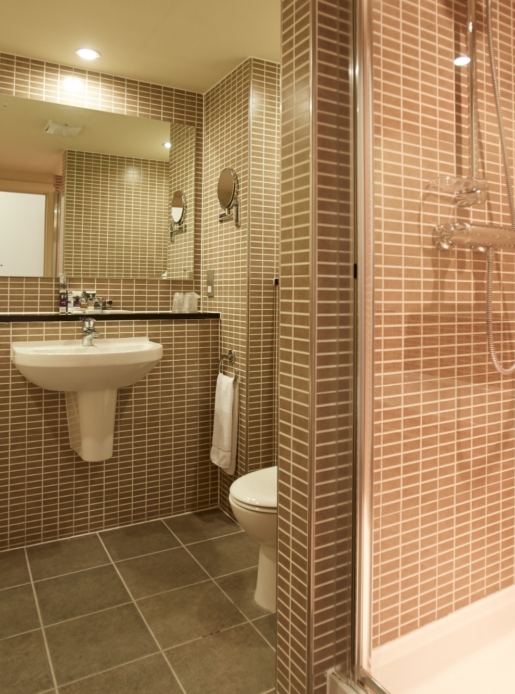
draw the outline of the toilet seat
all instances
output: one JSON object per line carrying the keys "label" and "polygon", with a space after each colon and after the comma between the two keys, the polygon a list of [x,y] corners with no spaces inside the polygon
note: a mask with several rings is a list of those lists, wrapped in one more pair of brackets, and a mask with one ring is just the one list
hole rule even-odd
{"label": "toilet seat", "polygon": [[277,465],[252,472],[245,475],[236,480],[230,487],[230,497],[235,504],[242,508],[260,513],[277,513]]}

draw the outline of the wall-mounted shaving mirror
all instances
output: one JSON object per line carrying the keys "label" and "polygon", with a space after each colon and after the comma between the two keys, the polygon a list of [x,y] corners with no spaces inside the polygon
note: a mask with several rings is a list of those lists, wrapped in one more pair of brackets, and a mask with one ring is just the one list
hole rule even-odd
{"label": "wall-mounted shaving mirror", "polygon": [[[236,172],[232,168],[228,167],[221,172],[218,183],[217,192],[219,203],[224,212],[219,215],[219,221],[223,222],[234,219],[236,226],[240,227],[240,213],[238,195],[238,180]],[[232,211],[234,208],[234,216]]]}
{"label": "wall-mounted shaving mirror", "polygon": [[172,197],[171,216],[173,225],[179,227],[179,228],[184,226],[185,219],[186,215],[186,197],[182,191],[175,191]]}
{"label": "wall-mounted shaving mirror", "polygon": [[[0,221],[0,276],[56,276],[62,273],[74,277],[149,279],[153,278],[186,279],[193,278],[196,132],[195,127],[18,97],[2,96],[0,103]],[[169,229],[174,206],[173,193],[180,188],[190,205],[188,233],[182,234],[180,243],[171,244]],[[1,251],[5,247],[14,248],[11,220],[16,219],[16,236],[24,250],[15,254],[16,262]],[[36,202],[31,206],[25,204],[28,195]],[[31,219],[19,218],[25,211],[31,214]],[[41,199],[39,207],[35,195]]]}

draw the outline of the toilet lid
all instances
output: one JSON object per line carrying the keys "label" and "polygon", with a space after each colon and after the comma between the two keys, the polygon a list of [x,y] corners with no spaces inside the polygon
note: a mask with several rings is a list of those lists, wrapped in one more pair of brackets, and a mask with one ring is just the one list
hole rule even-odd
{"label": "toilet lid", "polygon": [[277,508],[277,465],[252,472],[241,477],[234,482],[230,488],[230,493],[235,500],[245,504],[257,507],[272,508]]}

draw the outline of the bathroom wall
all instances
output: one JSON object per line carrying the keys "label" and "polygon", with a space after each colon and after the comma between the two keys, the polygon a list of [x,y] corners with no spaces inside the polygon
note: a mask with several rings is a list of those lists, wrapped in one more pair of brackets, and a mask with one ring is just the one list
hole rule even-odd
{"label": "bathroom wall", "polygon": [[64,269],[69,276],[80,277],[99,275],[103,277],[160,278],[166,268],[169,240],[169,162],[76,151],[64,151],[63,160],[65,234],[64,239]]}
{"label": "bathroom wall", "polygon": [[[120,393],[115,457],[103,464],[84,464],[68,446],[63,396],[33,387],[9,364],[9,343],[14,339],[47,339],[79,336],[77,323],[54,323],[0,324],[0,343],[3,414],[0,420],[2,431],[0,461],[0,548],[18,546],[167,515],[216,506],[218,501],[218,472],[209,462],[213,401],[219,350],[219,320],[100,323],[99,332],[104,336],[147,334],[164,345],[166,354],[158,367],[143,381]],[[200,288],[200,207],[202,179],[203,95],[8,55],[0,53],[0,93],[148,117],[196,127],[196,166],[195,281],[126,280],[89,277],[69,277],[70,288],[92,287],[124,309],[170,311],[174,291]],[[56,311],[58,284],[54,278],[0,278],[0,311]],[[76,78],[77,92],[66,91],[66,79]]]}
{"label": "bathroom wall", "polygon": [[[275,393],[277,294],[273,281],[278,274],[279,170],[280,69],[277,64],[250,58],[205,94],[204,179],[202,213],[203,252],[202,256],[203,310],[222,312],[221,331],[221,351],[236,350],[235,368],[239,370],[240,394],[237,476],[249,471],[276,464],[276,420]],[[241,225],[238,229],[233,221],[219,223],[218,216],[221,211],[217,197],[218,178],[225,167],[232,167],[238,175]],[[220,505],[227,511],[229,487],[233,478],[220,471]],[[207,269],[215,270],[215,297],[207,298],[205,279]],[[232,373],[232,368],[225,362],[225,373]]]}
{"label": "bathroom wall", "polygon": [[164,358],[146,378],[133,386],[119,390],[113,457],[102,463],[85,463],[69,446],[64,393],[46,391],[28,382],[10,362],[10,342],[15,341],[77,338],[80,330],[76,322],[0,323],[0,401],[3,414],[0,420],[0,550],[158,518],[216,506],[218,498],[217,472],[209,460],[216,366],[219,347],[219,321],[215,319],[163,321],[104,321],[97,324],[101,336],[109,338],[146,336],[164,346]]}
{"label": "bathroom wall", "polygon": [[[182,191],[185,200],[186,210],[184,224],[186,231],[175,234],[173,244],[168,244],[168,278],[173,279],[189,279],[194,271],[191,260],[194,249],[194,236],[190,233],[194,226],[191,218],[197,208],[196,200],[197,182],[202,179],[202,170],[196,170],[190,163],[195,160],[196,148],[196,134],[193,128],[179,123],[173,123],[170,129],[170,141],[172,145],[170,152],[169,200],[171,204],[175,191]],[[200,229],[201,219],[195,219],[195,228]]]}
{"label": "bathroom wall", "polygon": [[[436,251],[431,240],[434,223],[457,218],[511,224],[503,181],[493,96],[486,59],[484,3],[478,2],[478,55],[479,175],[488,178],[490,189],[488,205],[455,213],[449,197],[431,195],[427,190],[429,180],[445,174],[467,176],[469,167],[467,70],[453,66],[454,56],[465,52],[466,3],[449,0],[421,4],[416,0],[375,0],[374,38],[376,295],[374,515],[374,585],[373,630],[374,645],[382,644],[514,583],[515,391],[513,377],[500,377],[488,359],[485,319],[486,260],[481,254],[464,251]],[[494,38],[499,62],[503,107],[510,160],[514,150],[514,112],[515,19],[511,0],[494,1]],[[494,322],[497,351],[504,365],[514,361],[515,279],[513,253],[496,253],[494,280]]]}
{"label": "bathroom wall", "polygon": [[[128,309],[153,310],[169,310],[175,291],[195,289],[200,294],[201,232],[201,213],[200,206],[202,185],[203,95],[163,86],[140,82],[116,76],[59,65],[8,54],[0,53],[0,94],[53,102],[194,126],[196,130],[196,186],[195,191],[194,280],[174,280],[166,283],[156,280],[113,280],[97,283],[96,288],[101,295],[116,299],[118,305]],[[54,310],[58,300],[58,282],[52,279],[0,278],[0,311]],[[71,277],[68,282],[71,288],[95,287],[92,277]]]}
{"label": "bathroom wall", "polygon": [[353,430],[352,414],[354,354],[352,179],[352,140],[351,55],[352,27],[349,3],[336,0],[318,1],[292,0],[283,2],[281,244],[279,400],[278,677],[277,691],[283,694],[325,693],[327,689],[326,670],[338,666],[349,675],[351,654]]}

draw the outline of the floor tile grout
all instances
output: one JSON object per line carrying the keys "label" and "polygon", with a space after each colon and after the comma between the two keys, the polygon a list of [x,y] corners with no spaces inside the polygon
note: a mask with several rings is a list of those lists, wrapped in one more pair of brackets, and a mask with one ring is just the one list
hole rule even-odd
{"label": "floor tile grout", "polygon": [[34,580],[34,584],[37,584],[53,580],[59,578],[70,576],[75,574],[82,573],[87,571],[91,571],[108,566],[111,566],[111,562],[109,561],[104,564],[88,567],[74,571],[69,572],[62,574],[56,574],[56,575]]}
{"label": "floor tile grout", "polygon": [[[252,624],[251,621],[240,608],[223,589],[221,586],[217,584],[215,578],[211,577],[212,581],[225,596],[238,610],[242,614],[245,619],[247,623]],[[270,648],[275,651],[269,643],[254,625],[252,625],[255,630],[261,637]],[[201,564],[191,552],[189,552],[190,556],[203,568]],[[231,574],[227,574],[224,576],[233,575]],[[220,576],[216,578],[223,578]],[[248,567],[251,568],[256,568],[254,567]],[[187,550],[187,547],[184,548]]]}
{"label": "floor tile grout", "polygon": [[3,553],[18,551],[23,551],[31,548],[49,544],[78,538],[105,532],[120,530],[159,521],[163,522],[168,519],[174,519],[197,513],[201,513],[209,511],[219,510],[230,518],[219,506],[209,506],[211,507],[198,509],[194,511],[189,511],[179,514],[170,516],[154,518],[106,528],[99,530],[90,530],[84,533],[74,534],[42,541],[31,544],[5,548],[0,551],[0,559]]}
{"label": "floor tile grout", "polygon": [[82,681],[87,680],[98,675],[113,671],[120,668],[125,666],[131,664],[162,654],[156,652],[139,657],[133,660],[127,661],[109,668],[95,672],[80,678],[76,679],[70,681],[65,684],[61,685],[61,690],[70,685]]}
{"label": "floor tile grout", "polygon": [[[184,694],[188,694],[187,693],[174,670],[171,664],[166,657],[153,631],[150,627],[140,608],[117,567],[115,563],[111,560],[113,565],[119,577],[127,591],[131,599],[133,604],[148,630],[157,647],[159,652],[160,652],[178,684]],[[100,540],[107,553],[107,548],[101,539]]]}
{"label": "floor tile grout", "polygon": [[116,609],[120,607],[132,604],[132,599],[129,599],[127,602],[121,603],[97,610],[59,621],[60,622],[54,622],[50,624],[45,624],[43,628],[45,629],[49,629],[56,626],[74,621],[80,619],[112,610]]}
{"label": "floor tile grout", "polygon": [[[244,612],[217,582],[217,580],[255,569],[258,564],[214,577],[207,570],[188,548],[237,535],[245,532],[235,523],[239,529],[235,532],[229,532],[216,537],[206,538],[185,544],[161,518],[124,526],[86,533],[80,536],[75,536],[41,543],[30,547],[45,545],[54,542],[64,542],[80,537],[95,535],[106,554],[107,563],[45,578],[34,581],[27,548],[24,548],[25,560],[29,571],[30,583],[27,582],[1,589],[0,592],[12,588],[31,585],[38,612],[40,628],[22,633],[28,633],[41,630],[45,644],[46,652],[54,684],[54,689],[46,691],[58,693],[58,688],[45,630],[58,625],[132,604],[143,621],[157,648],[156,652],[117,665],[108,669],[92,673],[73,682],[89,679],[95,676],[159,654],[164,658],[168,667],[183,693],[187,694],[186,690],[168,659],[165,653],[208,637],[250,624],[252,628],[261,638],[266,645],[275,653],[276,649],[253,622],[266,617],[271,613],[265,613],[251,619]],[[200,585],[209,582],[213,583],[220,592],[236,609],[241,616],[242,621],[232,625],[167,648],[162,648],[157,638],[138,605],[148,599],[194,586]],[[129,596],[129,601],[50,624],[44,626],[35,585],[55,579],[101,568],[112,566]],[[198,565],[205,575],[205,579],[194,583],[163,591],[136,599],[126,583],[117,565],[133,560],[183,548],[191,558]],[[177,542],[178,546],[134,556],[116,561],[111,554],[102,536],[112,531],[125,529],[156,522],[160,522]],[[261,694],[270,694],[275,691],[272,687]],[[185,517],[192,512],[180,514]],[[71,682],[66,682],[62,687],[68,686]],[[173,519],[181,516],[167,517]]]}
{"label": "floor tile grout", "polygon": [[40,607],[35,588],[32,574],[32,570],[29,562],[27,550],[25,548],[25,557],[27,564],[31,586],[40,625],[45,648],[50,671],[54,687],[54,691],[58,694],[58,689],[56,677],[49,647],[44,628]]}
{"label": "floor tile grout", "polygon": [[2,588],[0,588],[0,593],[11,589],[30,585],[30,581],[28,581],[26,582],[9,586]]}

